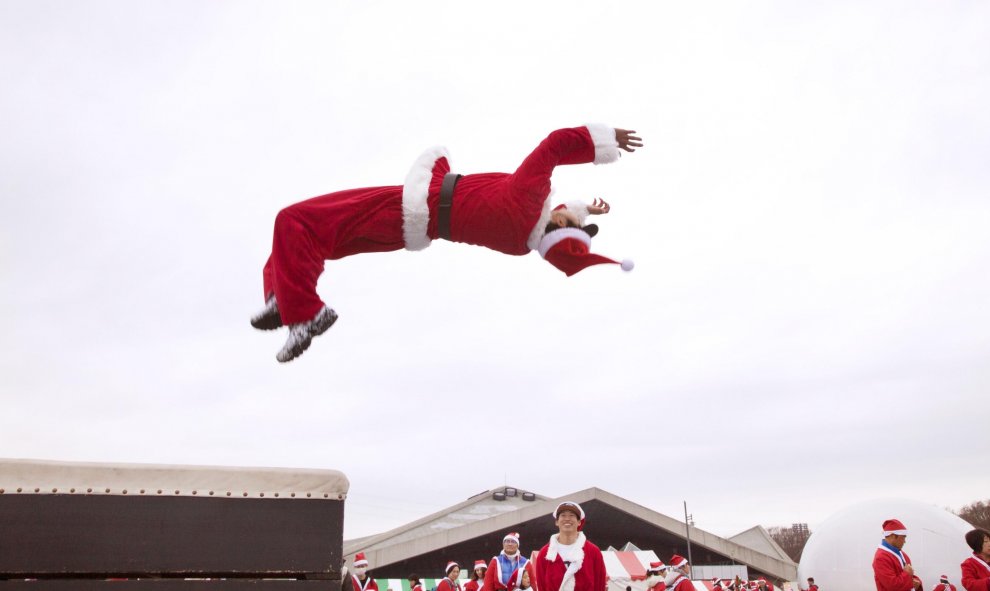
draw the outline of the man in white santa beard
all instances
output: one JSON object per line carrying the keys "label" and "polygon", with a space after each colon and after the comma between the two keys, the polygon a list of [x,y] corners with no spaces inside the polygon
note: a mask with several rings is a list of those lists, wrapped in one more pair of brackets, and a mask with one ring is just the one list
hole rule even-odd
{"label": "man in white santa beard", "polygon": [[665,591],[666,587],[666,584],[664,580],[667,570],[667,566],[661,561],[657,561],[655,562],[651,562],[650,565],[645,582],[647,586],[648,591]]}
{"label": "man in white santa beard", "polygon": [[540,591],[603,591],[606,587],[606,571],[603,557],[599,548],[588,540],[582,531],[585,520],[584,511],[577,503],[566,501],[558,505],[553,514],[559,533],[551,536],[549,543],[542,548],[534,561],[536,588]]}

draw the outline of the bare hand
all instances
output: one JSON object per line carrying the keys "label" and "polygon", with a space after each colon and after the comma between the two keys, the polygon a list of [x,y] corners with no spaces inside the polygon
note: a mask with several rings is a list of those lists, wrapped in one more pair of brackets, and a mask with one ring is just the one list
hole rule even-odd
{"label": "bare hand", "polygon": [[616,139],[620,148],[628,152],[634,152],[636,148],[643,146],[642,139],[634,135],[636,132],[633,130],[628,130],[615,128]]}
{"label": "bare hand", "polygon": [[596,198],[593,204],[587,206],[588,212],[589,214],[594,215],[607,214],[610,210],[610,205],[601,198]]}
{"label": "bare hand", "polygon": [[913,576],[914,574],[914,570],[912,564],[908,564],[904,566],[904,571]]}

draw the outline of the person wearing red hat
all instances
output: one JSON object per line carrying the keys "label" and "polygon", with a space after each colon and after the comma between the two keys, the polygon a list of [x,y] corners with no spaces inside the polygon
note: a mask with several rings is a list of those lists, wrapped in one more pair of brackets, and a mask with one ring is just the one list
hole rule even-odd
{"label": "person wearing red hat", "polygon": [[666,587],[667,591],[694,591],[694,586],[690,578],[690,565],[686,559],[679,555],[674,555],[668,563],[670,570],[665,579]]}
{"label": "person wearing red hat", "polygon": [[710,582],[710,588],[714,591],[721,591],[722,587],[722,580],[718,577],[713,577]]}
{"label": "person wearing red hat", "polygon": [[933,588],[933,591],[956,591],[956,587],[949,582],[948,575],[943,574],[940,577],[939,583]]}
{"label": "person wearing red hat", "polygon": [[445,578],[441,579],[437,586],[436,591],[461,591],[461,587],[458,579],[460,572],[459,564],[450,560],[445,569]]}
{"label": "person wearing red hat", "polygon": [[485,574],[483,587],[487,591],[505,591],[508,587],[512,575],[519,569],[525,566],[528,561],[519,550],[520,537],[518,532],[510,532],[503,537],[503,549],[501,553],[491,559]]}
{"label": "person wearing red hat", "polygon": [[973,551],[973,555],[969,557],[960,565],[962,586],[968,591],[990,591],[990,532],[984,529],[977,528],[965,533],[965,540],[967,544]]}
{"label": "person wearing red hat", "polygon": [[351,578],[353,591],[378,591],[378,586],[374,579],[367,574],[369,563],[364,553],[362,552],[356,554],[353,561],[353,569],[355,574]]}
{"label": "person wearing red hat", "polygon": [[650,562],[645,581],[648,591],[665,591],[666,587],[664,580],[667,570],[667,566],[661,561]]}
{"label": "person wearing red hat", "polygon": [[601,199],[590,205],[572,203],[556,209],[550,209],[551,176],[556,166],[587,163],[603,164],[617,161],[622,151],[631,152],[644,144],[634,131],[593,124],[553,131],[512,173],[451,174],[446,148],[434,148],[421,155],[401,185],[345,190],[317,197],[286,207],[276,216],[271,254],[263,269],[264,308],[250,320],[259,330],[273,330],[287,324],[290,336],[275,358],[284,363],[302,354],[314,338],[329,329],[337,319],[337,314],[322,301],[315,290],[326,261],[362,253],[425,249],[436,238],[486,247],[506,254],[523,255],[538,248],[546,259],[569,275],[591,264],[616,261],[595,259],[579,245],[566,241],[550,256],[540,247],[547,233],[566,227],[589,236],[597,232],[596,225],[583,226],[587,215],[608,213],[610,207]]}
{"label": "person wearing red hat", "polygon": [[582,531],[585,521],[585,513],[578,503],[566,501],[557,506],[553,514],[558,531],[539,552],[534,565],[537,591],[603,591],[606,587],[606,573],[604,559],[599,548],[588,540]]}
{"label": "person wearing red hat", "polygon": [[528,591],[532,586],[533,577],[531,568],[533,563],[530,561],[524,566],[516,570],[510,577],[507,587],[508,591]]}
{"label": "person wearing red hat", "polygon": [[480,591],[485,587],[484,582],[488,565],[482,560],[475,560],[474,567],[470,580],[464,585],[464,591]]}
{"label": "person wearing red hat", "polygon": [[902,522],[896,519],[890,519],[883,522],[882,526],[884,538],[875,552],[873,566],[876,586],[878,591],[923,591],[922,581],[914,574],[914,570],[909,557],[902,549],[906,541],[908,531]]}

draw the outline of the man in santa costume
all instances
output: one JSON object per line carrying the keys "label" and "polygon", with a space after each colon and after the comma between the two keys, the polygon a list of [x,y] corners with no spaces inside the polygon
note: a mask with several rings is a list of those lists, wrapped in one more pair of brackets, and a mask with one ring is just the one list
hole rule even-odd
{"label": "man in santa costume", "polygon": [[694,591],[694,586],[690,578],[690,566],[687,559],[679,555],[673,555],[669,562],[670,571],[665,578],[665,582],[667,591]]}
{"label": "man in santa costume", "polygon": [[[324,304],[315,290],[326,261],[362,253],[425,249],[436,238],[482,246],[510,255],[522,255],[537,249],[543,258],[570,276],[591,265],[618,262],[589,252],[591,239],[597,232],[597,226],[584,224],[588,214],[606,214],[610,208],[602,199],[590,205],[572,203],[550,209],[551,175],[557,165],[615,162],[623,151],[632,152],[643,144],[633,131],[591,124],[552,132],[512,173],[452,174],[446,148],[434,148],[421,155],[401,185],[346,190],[314,198],[287,207],[276,215],[272,251],[263,271],[265,307],[251,319],[252,326],[266,331],[289,325],[288,341],[275,357],[281,362],[288,362],[304,352],[313,338],[325,332],[338,319],[335,311]],[[622,269],[631,270],[632,261],[622,261]]]}
{"label": "man in santa costume", "polygon": [[920,578],[916,576],[909,557],[902,549],[906,541],[908,531],[902,522],[896,519],[888,519],[882,525],[884,538],[875,552],[873,563],[876,587],[878,591],[922,591],[923,587]]}
{"label": "man in santa costume", "polygon": [[518,532],[510,532],[503,537],[503,549],[500,554],[492,558],[486,571],[483,586],[486,591],[505,591],[508,587],[512,575],[519,569],[525,566],[528,561],[519,550],[520,537]]}
{"label": "man in santa costume", "polygon": [[934,587],[933,591],[956,591],[956,587],[949,582],[948,575],[942,574],[940,577],[939,583]]}
{"label": "man in santa costume", "polygon": [[661,561],[650,562],[645,581],[648,591],[665,591],[666,585],[664,581],[667,571],[667,566]]}
{"label": "man in santa costume", "polygon": [[537,591],[604,591],[606,587],[606,570],[603,556],[599,548],[588,540],[582,531],[585,520],[585,512],[576,502],[565,501],[557,506],[553,514],[558,531],[540,551],[534,561]]}
{"label": "man in santa costume", "polygon": [[966,591],[990,591],[990,532],[984,529],[977,528],[968,532],[965,536],[966,543],[973,551],[973,555],[967,558],[961,565],[961,582]]}
{"label": "man in santa costume", "polygon": [[353,591],[378,591],[378,587],[374,579],[367,574],[369,563],[364,553],[357,553],[354,558],[353,563],[353,570],[355,574],[351,577]]}

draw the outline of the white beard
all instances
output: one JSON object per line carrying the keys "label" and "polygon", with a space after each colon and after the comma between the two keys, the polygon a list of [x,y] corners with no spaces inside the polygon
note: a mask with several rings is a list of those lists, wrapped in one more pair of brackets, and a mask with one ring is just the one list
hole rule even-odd
{"label": "white beard", "polygon": [[659,575],[651,575],[646,578],[645,581],[647,588],[651,588],[664,579]]}

